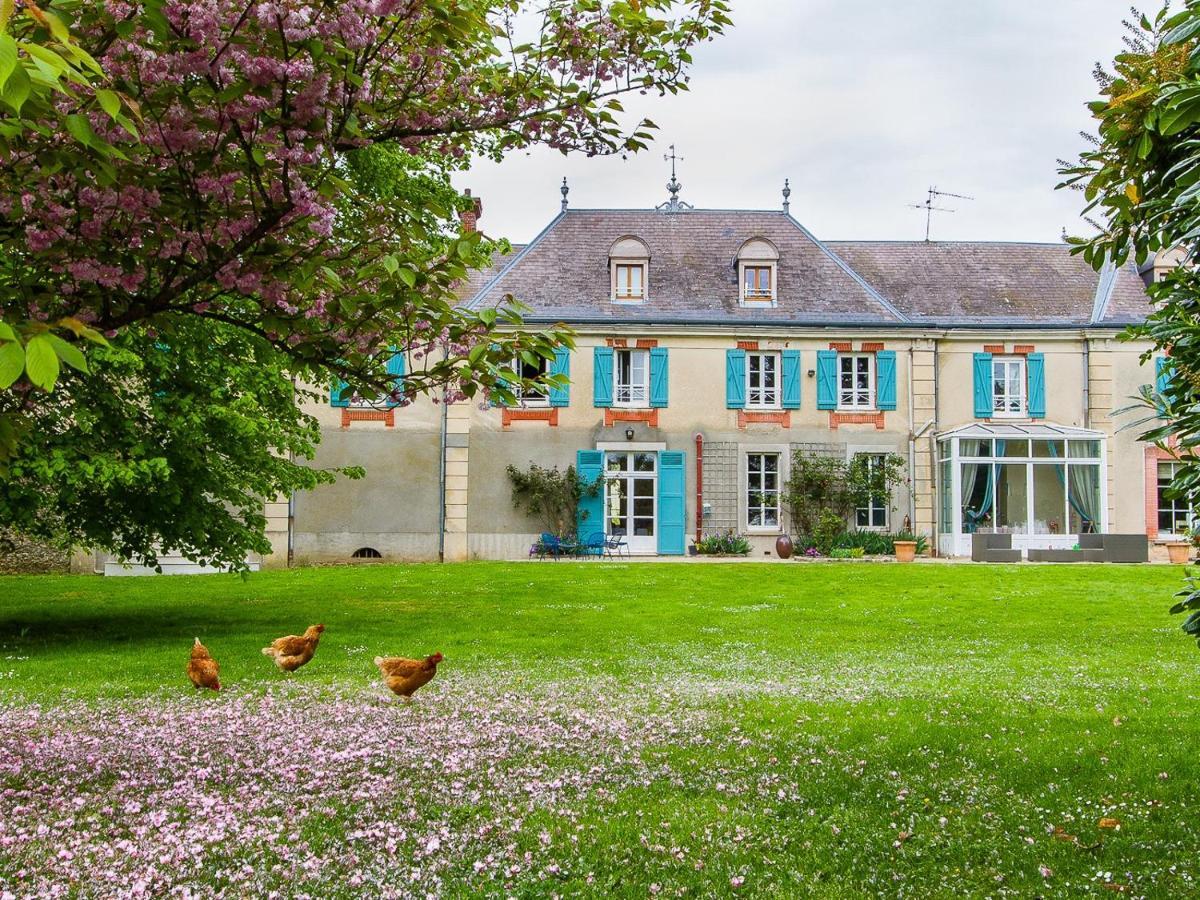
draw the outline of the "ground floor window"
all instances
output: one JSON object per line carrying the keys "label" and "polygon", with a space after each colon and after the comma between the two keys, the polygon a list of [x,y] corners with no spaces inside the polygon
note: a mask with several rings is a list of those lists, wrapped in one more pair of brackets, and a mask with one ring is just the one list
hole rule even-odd
{"label": "ground floor window", "polygon": [[1157,482],[1158,531],[1160,537],[1179,535],[1192,526],[1195,519],[1194,511],[1185,498],[1168,496],[1168,490],[1179,468],[1179,462],[1158,462]]}
{"label": "ground floor window", "polygon": [[[864,505],[857,507],[855,511],[855,526],[862,529],[886,529],[888,525],[888,515],[891,497],[886,493],[882,492],[871,493]],[[872,454],[858,454],[866,462],[868,478],[872,476],[886,467],[886,454]]]}
{"label": "ground floor window", "polygon": [[747,523],[749,528],[776,529],[780,525],[780,453],[750,453],[746,455],[747,465]]}
{"label": "ground floor window", "polygon": [[623,539],[629,551],[635,553],[653,552],[656,546],[657,496],[657,452],[606,452],[605,473],[605,531],[609,536]]}

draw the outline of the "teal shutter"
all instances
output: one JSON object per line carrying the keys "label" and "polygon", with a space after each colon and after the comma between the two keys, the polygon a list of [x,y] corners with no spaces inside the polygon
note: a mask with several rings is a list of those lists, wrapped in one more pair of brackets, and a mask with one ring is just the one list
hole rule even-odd
{"label": "teal shutter", "polygon": [[1157,392],[1161,394],[1165,393],[1171,380],[1170,361],[1169,357],[1160,355],[1155,357],[1155,385]]}
{"label": "teal shutter", "polygon": [[[502,407],[508,405],[497,397],[493,395],[489,402],[492,407]],[[503,389],[508,389],[508,383],[506,379],[501,378],[497,378],[495,384],[496,387]],[[490,344],[490,350],[494,353],[498,352],[500,348],[498,344]]]}
{"label": "teal shutter", "polygon": [[350,403],[350,394],[347,390],[349,384],[339,378],[335,377],[332,383],[330,401],[332,407],[348,407]]}
{"label": "teal shutter", "polygon": [[876,356],[876,401],[878,410],[895,410],[897,406],[896,367],[896,353],[892,351],[877,351]]}
{"label": "teal shutter", "polygon": [[977,418],[991,418],[994,413],[994,406],[992,380],[992,355],[988,353],[975,353],[973,357],[974,413]]}
{"label": "teal shutter", "polygon": [[799,409],[801,405],[801,384],[800,351],[794,350],[784,350],[781,355],[782,369],[782,381],[781,404],[783,409]]}
{"label": "teal shutter", "polygon": [[[603,488],[593,497],[584,496],[580,498],[577,513],[577,537],[584,538],[595,532],[605,532]],[[593,484],[601,479],[604,461],[604,452],[595,450],[578,450],[576,470],[579,477],[587,484]]]}
{"label": "teal shutter", "polygon": [[832,410],[837,408],[837,352],[833,350],[818,350],[817,355],[817,408],[823,410]]}
{"label": "teal shutter", "polygon": [[[404,389],[404,377],[406,373],[406,359],[403,352],[395,352],[389,357],[386,367],[387,374],[392,376],[393,389],[401,393]],[[388,408],[394,408],[400,405],[402,401],[389,396],[387,403]]]}
{"label": "teal shutter", "polygon": [[[570,373],[570,351],[566,348],[556,348],[554,359],[550,363],[549,375],[560,375],[569,379]],[[549,402],[552,407],[568,407],[570,400],[570,386],[569,381],[564,387],[551,387],[549,394]]]}
{"label": "teal shutter", "polygon": [[650,406],[654,408],[663,408],[668,406],[669,392],[669,370],[668,349],[664,347],[655,347],[650,350]]}
{"label": "teal shutter", "polygon": [[746,404],[746,351],[742,349],[732,349],[726,351],[727,362],[726,369],[726,402],[727,408],[736,409],[744,409]]}
{"label": "teal shutter", "polygon": [[685,512],[686,507],[685,498],[686,475],[685,468],[685,453],[677,451],[661,451],[659,455],[658,510],[658,551],[660,555],[683,555],[685,551],[685,535],[686,531]]}
{"label": "teal shutter", "polygon": [[595,347],[594,352],[594,407],[611,407],[613,403],[613,380],[614,352],[611,347]]}
{"label": "teal shutter", "polygon": [[1029,418],[1044,418],[1046,413],[1044,353],[1029,353],[1026,357],[1028,388],[1028,396],[1027,401]]}

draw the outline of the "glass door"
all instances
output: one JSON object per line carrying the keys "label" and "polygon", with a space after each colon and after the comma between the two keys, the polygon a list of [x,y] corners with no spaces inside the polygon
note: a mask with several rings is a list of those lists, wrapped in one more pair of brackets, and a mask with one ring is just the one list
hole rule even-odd
{"label": "glass door", "polygon": [[606,533],[625,542],[630,554],[657,554],[656,510],[657,498],[657,454],[653,452],[610,452],[606,452],[604,505],[606,521]]}

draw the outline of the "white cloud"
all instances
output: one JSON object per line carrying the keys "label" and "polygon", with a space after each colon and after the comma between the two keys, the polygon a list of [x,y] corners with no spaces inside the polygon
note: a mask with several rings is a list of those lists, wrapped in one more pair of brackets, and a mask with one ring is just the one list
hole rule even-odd
{"label": "white cloud", "polygon": [[911,0],[905,3],[852,4],[835,0],[736,0],[733,30],[696,53],[691,92],[676,97],[635,98],[626,107],[659,123],[659,135],[650,150],[629,159],[568,157],[541,148],[499,163],[481,162],[455,180],[484,200],[483,228],[490,234],[525,242],[557,213],[561,178],[568,176],[573,207],[650,207],[665,199],[669,169],[661,158],[670,142],[678,146],[684,200],[706,207],[777,208],[784,177],[791,177],[793,214],[823,238],[922,238],[924,215],[906,204],[921,202],[930,183],[977,200],[945,202],[958,211],[934,219],[934,239],[1057,240],[1063,226],[1082,233],[1080,194],[1054,190],[1057,158],[1072,158],[1084,146],[1078,132],[1092,127],[1084,104],[1097,94],[1090,72],[1097,59],[1106,63],[1119,49],[1129,0],[973,0]]}

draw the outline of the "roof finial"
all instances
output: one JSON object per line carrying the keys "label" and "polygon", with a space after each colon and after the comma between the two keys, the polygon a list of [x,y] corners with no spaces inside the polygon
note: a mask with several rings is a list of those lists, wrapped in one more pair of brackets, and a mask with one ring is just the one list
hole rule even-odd
{"label": "roof finial", "polygon": [[683,185],[678,182],[676,174],[676,161],[682,161],[683,157],[677,157],[674,143],[669,148],[671,152],[664,155],[664,160],[671,161],[671,178],[666,186],[670,194],[669,200],[655,208],[667,212],[681,212],[692,209],[692,205],[686,203],[680,200],[678,195]]}
{"label": "roof finial", "polygon": [[785,214],[790,214],[790,198],[791,194],[790,183],[790,179],[785,178],[785,184],[782,192],[783,200],[782,209]]}
{"label": "roof finial", "polygon": [[560,192],[562,196],[561,205],[561,210],[565,212],[568,207],[568,200],[569,188],[566,177],[564,175]]}

